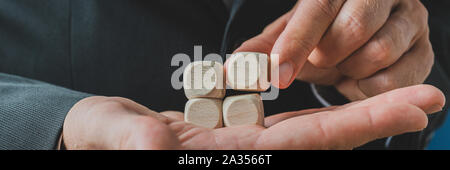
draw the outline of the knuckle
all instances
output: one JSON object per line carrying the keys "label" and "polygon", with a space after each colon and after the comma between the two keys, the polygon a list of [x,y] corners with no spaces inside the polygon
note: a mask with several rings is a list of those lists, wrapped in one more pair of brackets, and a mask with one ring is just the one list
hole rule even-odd
{"label": "knuckle", "polygon": [[318,69],[324,70],[328,69],[332,69],[335,65],[332,59],[331,61],[330,58],[320,55],[316,56],[314,56],[309,58],[311,63]]}
{"label": "knuckle", "polygon": [[304,52],[303,54],[299,54],[299,55],[304,56],[308,56],[310,52],[314,49],[315,45],[314,46],[313,41],[307,38],[304,39],[300,38],[291,38],[287,41],[289,42],[287,46],[288,49],[286,50],[295,51],[300,48],[306,50],[300,50]]}
{"label": "knuckle", "polygon": [[323,140],[322,141],[319,148],[324,149],[336,148],[336,143],[340,143],[337,141],[335,141],[330,138],[329,130],[326,121],[327,123],[327,117],[323,115],[319,115],[315,117],[316,119],[317,124],[316,124],[318,131],[319,134]]}
{"label": "knuckle", "polygon": [[427,60],[434,60],[435,56],[432,46],[430,41],[427,41],[425,46],[424,46],[423,50],[425,50],[425,56]]}
{"label": "knuckle", "polygon": [[425,6],[420,2],[418,2],[418,10],[422,17],[428,19],[429,15],[429,12]]}
{"label": "knuckle", "polygon": [[429,13],[427,9],[420,1],[416,0],[412,1],[407,1],[410,2],[405,5],[406,10],[405,11],[405,15],[411,16],[410,17],[410,19],[414,21],[414,24],[418,24],[418,27],[419,25],[421,31],[425,30],[425,26],[426,28],[428,25],[428,23]]}
{"label": "knuckle", "polygon": [[393,29],[389,31],[387,31],[388,37],[387,35],[386,41],[391,41],[389,45],[394,45],[400,49],[407,49],[411,42],[416,37],[417,33],[417,29],[415,25],[412,20],[408,18],[403,16],[396,16],[395,18],[395,22],[392,22],[391,25]]}
{"label": "knuckle", "polygon": [[424,30],[428,29],[428,22],[429,14],[427,9],[422,5],[421,5],[422,6],[421,9],[422,13],[420,23],[422,30]]}
{"label": "knuckle", "polygon": [[297,38],[293,38],[292,41],[293,45],[298,46],[305,47],[306,49],[310,49],[310,50],[314,48],[314,45],[310,39],[303,39]]}
{"label": "knuckle", "polygon": [[397,81],[394,77],[387,75],[382,75],[384,76],[379,76],[378,83],[376,84],[379,84],[379,89],[377,93],[379,94],[393,90],[399,87]]}
{"label": "knuckle", "polygon": [[318,0],[314,1],[316,2],[318,7],[324,15],[325,15],[330,18],[334,18],[337,14],[340,9],[341,0]]}
{"label": "knuckle", "polygon": [[364,94],[365,94],[369,97],[375,96],[398,88],[398,83],[396,79],[390,75],[388,74],[380,74],[378,75],[368,79],[362,80],[359,82],[359,85]]}
{"label": "knuckle", "polygon": [[418,30],[422,31],[426,30],[426,29],[428,26],[428,22],[429,14],[427,9],[421,4],[419,6],[414,9],[414,10],[416,14],[416,19],[414,20],[417,20],[416,23],[420,29]]}
{"label": "knuckle", "polygon": [[364,19],[364,16],[358,12],[354,12],[345,14],[344,13],[345,17],[341,23],[345,29],[346,27],[348,32],[348,33],[351,37],[358,38],[364,38],[368,32],[370,26],[369,25],[368,20]]}
{"label": "knuckle", "polygon": [[370,46],[372,54],[367,56],[368,58],[369,63],[374,65],[375,67],[380,68],[384,68],[388,66],[389,57],[391,57],[392,53],[393,44],[391,40],[387,39],[378,39],[376,40],[371,42]]}
{"label": "knuckle", "polygon": [[393,25],[396,30],[404,30],[408,31],[410,25],[412,25],[410,19],[402,16],[397,16],[399,17],[395,17],[395,21],[397,22],[393,22]]}
{"label": "knuckle", "polygon": [[431,70],[434,64],[435,60],[435,55],[430,42],[428,42],[428,44],[425,49],[426,51],[427,49],[427,51],[424,57],[425,57],[426,63],[427,63],[426,66],[427,70],[426,68],[426,77],[428,77],[431,72]]}
{"label": "knuckle", "polygon": [[428,11],[427,9],[420,0],[409,1],[409,0],[407,1],[410,2],[409,9],[415,12],[417,12],[417,14],[419,14],[424,17],[428,17]]}
{"label": "knuckle", "polygon": [[382,137],[382,127],[380,127],[379,122],[378,124],[374,115],[373,110],[370,106],[366,106],[361,108],[362,114],[363,112],[365,117],[366,117],[365,121],[368,127],[371,127],[372,131],[371,133],[377,138]]}

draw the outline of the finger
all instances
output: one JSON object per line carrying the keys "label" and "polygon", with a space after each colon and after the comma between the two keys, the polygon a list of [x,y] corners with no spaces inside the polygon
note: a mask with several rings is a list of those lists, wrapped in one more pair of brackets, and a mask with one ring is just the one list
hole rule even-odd
{"label": "finger", "polygon": [[406,52],[415,44],[420,35],[424,34],[427,23],[425,14],[426,10],[417,10],[412,8],[408,8],[403,6],[399,6],[398,10],[392,15],[381,30],[363,47],[356,52],[337,67],[341,73],[352,78],[357,80],[368,77],[380,70],[387,68],[393,64]]}
{"label": "finger", "polygon": [[362,101],[356,101],[354,102],[339,106],[332,106],[324,108],[312,109],[298,111],[288,112],[278,114],[271,116],[265,118],[265,127],[269,127],[274,125],[280,122],[293,118],[300,116],[302,116],[316,113],[328,111],[332,111],[345,109],[358,104]]}
{"label": "finger", "polygon": [[420,130],[426,127],[427,123],[427,118],[424,112],[416,106],[408,104],[379,103],[365,107],[351,108],[342,110],[325,112],[298,117],[290,119],[275,125],[262,133],[257,143],[259,147],[267,149],[351,149],[376,139],[408,132],[412,132]]}
{"label": "finger", "polygon": [[307,1],[301,1],[289,22],[274,44],[271,54],[272,54],[271,59],[274,69],[279,71],[278,75],[273,76],[272,84],[275,86],[283,89],[288,87],[292,82],[300,71],[307,59],[307,58],[319,42],[325,32],[336,16],[345,0],[323,0],[317,1],[309,0]]}
{"label": "finger", "polygon": [[432,66],[434,62],[434,56],[431,45],[426,35],[424,37],[420,39],[414,47],[408,52],[397,62],[393,65],[388,68],[377,73],[373,76],[359,81],[358,85],[362,92],[368,96],[372,96],[398,88],[419,84],[423,83],[428,76],[431,70]]}
{"label": "finger", "polygon": [[299,111],[289,112],[279,114],[271,116],[265,118],[264,123],[265,121],[265,127],[269,127],[274,125],[280,122],[294,117],[311,114],[320,112],[333,110],[337,108],[337,106],[333,106],[331,107],[322,108],[316,109],[311,109]]}
{"label": "finger", "polygon": [[358,82],[357,80],[349,79],[350,78],[346,78],[342,80],[337,84],[336,85],[336,89],[343,95],[348,99],[351,101],[354,101],[361,100],[369,98],[359,89]]}
{"label": "finger", "polygon": [[169,118],[179,121],[184,121],[184,114],[180,112],[174,111],[167,111],[159,113]]}
{"label": "finger", "polygon": [[299,80],[320,85],[333,85],[340,81],[342,79],[342,75],[340,73],[336,68],[332,68],[326,69],[317,68],[308,61],[304,64],[304,65],[302,69],[297,76],[296,79]]}
{"label": "finger", "polygon": [[361,0],[352,0],[345,3],[336,18],[336,19],[320,42],[315,50],[311,54],[308,59],[313,65],[319,68],[332,68],[349,56],[356,50],[365,44],[384,24],[398,1]]}
{"label": "finger", "polygon": [[362,107],[374,105],[378,103],[384,102],[389,103],[406,103],[414,105],[425,111],[427,113],[433,113],[441,110],[445,103],[445,97],[441,91],[435,87],[428,85],[418,85],[414,86],[398,89],[394,90],[365,100],[358,104],[349,108],[356,107]]}

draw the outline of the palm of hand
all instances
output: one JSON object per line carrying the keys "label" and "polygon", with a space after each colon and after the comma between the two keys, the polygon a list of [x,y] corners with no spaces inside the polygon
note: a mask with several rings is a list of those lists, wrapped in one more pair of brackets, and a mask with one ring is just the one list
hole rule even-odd
{"label": "palm of hand", "polygon": [[154,119],[146,123],[150,127],[145,127],[130,137],[138,149],[351,149],[375,139],[420,130],[426,127],[427,123],[426,113],[436,112],[437,105],[441,107],[445,100],[441,92],[432,86],[422,85],[393,91],[362,101],[352,103],[342,106],[283,113],[265,118],[265,127],[254,125],[247,125],[214,129],[207,129],[183,122],[183,114],[178,112],[162,112],[167,117],[163,121]]}

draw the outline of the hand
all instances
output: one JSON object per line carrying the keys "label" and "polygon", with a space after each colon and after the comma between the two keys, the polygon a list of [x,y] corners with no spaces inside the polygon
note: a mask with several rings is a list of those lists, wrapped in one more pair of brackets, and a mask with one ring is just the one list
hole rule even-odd
{"label": "hand", "polygon": [[128,99],[117,97],[106,97],[96,96],[84,99],[75,104],[69,112],[65,120],[63,130],[63,139],[67,149],[80,149],[84,150],[89,149],[115,150],[122,149],[130,150],[141,149],[177,149],[180,145],[178,138],[173,133],[168,126],[169,120],[168,118],[143,106]]}
{"label": "hand", "polygon": [[423,83],[429,74],[434,61],[434,56],[429,38],[428,17],[427,11],[419,0],[300,0],[292,10],[271,24],[259,35],[243,43],[235,52],[248,51],[263,52],[269,54],[279,54],[279,63],[280,74],[279,81],[272,82],[276,87],[287,88],[296,77],[301,80],[323,85],[335,85],[339,91],[353,101],[368,98],[394,89]]}
{"label": "hand", "polygon": [[214,129],[207,129],[183,122],[183,113],[175,112],[164,112],[159,114],[149,110],[129,100],[118,98],[89,98],[76,105],[69,114],[66,120],[64,128],[64,139],[69,149],[352,149],[375,139],[410,132],[419,131],[427,126],[427,113],[433,113],[441,110],[445,102],[443,94],[436,88],[426,85],[421,85],[392,91],[363,101],[351,103],[347,105],[278,114],[265,119],[265,127],[254,125],[239,126]]}

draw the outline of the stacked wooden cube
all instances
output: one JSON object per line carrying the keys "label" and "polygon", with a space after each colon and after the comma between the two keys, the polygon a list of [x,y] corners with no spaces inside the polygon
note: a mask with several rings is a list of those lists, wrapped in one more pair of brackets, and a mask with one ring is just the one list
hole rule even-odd
{"label": "stacked wooden cube", "polygon": [[194,62],[187,66],[184,72],[183,79],[184,92],[189,100],[185,107],[185,121],[206,128],[219,128],[224,126],[251,125],[259,125],[263,126],[264,122],[264,110],[262,100],[260,94],[250,94],[226,97],[225,99],[226,83],[235,90],[256,92],[265,91],[270,87],[269,79],[269,59],[267,55],[260,53],[245,52],[233,54],[228,63],[228,67],[225,72],[223,65],[217,62],[211,61],[200,61]]}

